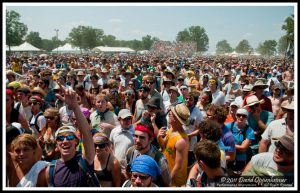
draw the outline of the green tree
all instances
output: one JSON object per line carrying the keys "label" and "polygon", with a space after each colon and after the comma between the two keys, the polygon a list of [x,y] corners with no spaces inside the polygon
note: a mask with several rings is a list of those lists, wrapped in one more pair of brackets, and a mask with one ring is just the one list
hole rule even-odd
{"label": "green tree", "polygon": [[57,43],[52,40],[46,39],[42,39],[42,49],[43,49],[49,52],[53,50],[53,49],[57,47],[56,44]]}
{"label": "green tree", "polygon": [[34,46],[38,48],[42,48],[43,47],[42,43],[43,44],[42,38],[39,36],[39,32],[30,32],[26,37],[26,41]]}
{"label": "green tree", "polygon": [[249,53],[249,51],[253,49],[250,45],[248,41],[247,40],[244,40],[240,41],[235,50],[237,53],[241,53],[245,54]]}
{"label": "green tree", "polygon": [[221,40],[223,41],[219,41],[216,46],[216,54],[222,54],[229,53],[233,51],[233,49],[227,41],[228,40]]}
{"label": "green tree", "polygon": [[73,45],[85,50],[91,49],[95,47],[100,44],[101,44],[102,38],[104,34],[103,30],[101,29],[95,29],[89,26],[78,26],[77,28],[73,28],[69,34],[70,43]]}
{"label": "green tree", "polygon": [[177,42],[181,41],[184,42],[196,42],[197,44],[197,51],[200,52],[204,52],[208,50],[209,46],[209,39],[206,33],[205,29],[199,26],[192,26],[190,27],[183,30],[185,31],[182,31],[178,32],[176,39]]}
{"label": "green tree", "polygon": [[16,46],[20,45],[23,41],[23,39],[27,33],[28,28],[27,27],[27,26],[19,21],[20,19],[20,14],[15,11],[7,11],[6,9],[6,43],[9,47],[9,52],[11,46]]}
{"label": "green tree", "polygon": [[292,13],[292,15],[287,18],[286,17],[285,23],[282,27],[282,29],[286,31],[286,35],[288,46],[287,51],[288,55],[295,55],[293,54],[294,52],[294,16]]}
{"label": "green tree", "polygon": [[265,41],[258,46],[257,51],[261,54],[267,56],[271,56],[275,55],[276,51],[277,42],[274,40],[267,40]]}
{"label": "green tree", "polygon": [[104,35],[102,39],[102,43],[99,45],[110,46],[117,46],[116,37],[112,35]]}
{"label": "green tree", "polygon": [[278,53],[284,55],[286,53],[288,46],[288,40],[287,36],[283,36],[279,39],[277,47]]}

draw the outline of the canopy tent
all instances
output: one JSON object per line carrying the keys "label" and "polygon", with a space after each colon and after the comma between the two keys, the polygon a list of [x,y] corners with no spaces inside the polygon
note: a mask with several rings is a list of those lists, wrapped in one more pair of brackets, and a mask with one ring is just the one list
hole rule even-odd
{"label": "canopy tent", "polygon": [[132,49],[127,47],[109,47],[99,46],[94,48],[91,50],[97,52],[110,53],[134,53],[136,52]]}
{"label": "canopy tent", "polygon": [[66,43],[65,45],[59,47],[52,50],[52,52],[58,52],[63,53],[61,52],[70,53],[79,53],[81,52],[80,48],[72,46],[70,43]]}
{"label": "canopy tent", "polygon": [[[44,51],[40,49],[35,47],[27,42],[24,42],[24,43],[18,46],[13,46],[11,47],[11,51],[18,51],[16,52],[20,51],[18,52],[27,51]],[[8,52],[8,48],[7,46],[7,50]]]}

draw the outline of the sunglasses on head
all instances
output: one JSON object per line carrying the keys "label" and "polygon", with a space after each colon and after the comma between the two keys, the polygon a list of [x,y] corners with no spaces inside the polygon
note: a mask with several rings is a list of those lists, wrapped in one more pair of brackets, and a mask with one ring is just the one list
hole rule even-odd
{"label": "sunglasses on head", "polygon": [[247,118],[247,116],[242,114],[236,114],[237,117],[241,117],[242,115],[243,118]]}
{"label": "sunglasses on head", "polygon": [[98,144],[94,143],[95,150],[98,146],[101,150],[102,149],[105,148],[107,144],[107,143],[102,144]]}
{"label": "sunglasses on head", "polygon": [[56,140],[59,141],[64,141],[64,140],[66,137],[67,141],[70,141],[74,139],[75,137],[72,133],[71,135],[63,136],[64,135],[60,136],[57,136]]}
{"label": "sunglasses on head", "polygon": [[151,176],[147,175],[141,175],[137,174],[133,174],[131,175],[133,179],[137,179],[139,176],[139,179],[144,180],[146,180]]}

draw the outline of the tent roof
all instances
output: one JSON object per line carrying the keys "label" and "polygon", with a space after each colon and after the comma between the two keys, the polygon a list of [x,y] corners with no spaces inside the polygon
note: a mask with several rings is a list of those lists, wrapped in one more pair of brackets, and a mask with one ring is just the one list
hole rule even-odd
{"label": "tent roof", "polygon": [[27,42],[24,42],[24,43],[18,46],[13,46],[11,47],[11,51],[43,51],[40,49],[35,47]]}
{"label": "tent roof", "polygon": [[61,52],[66,52],[70,51],[68,52],[80,51],[80,48],[72,46],[70,43],[66,43],[65,45],[59,47],[52,50],[54,52],[58,52],[56,51]]}
{"label": "tent roof", "polygon": [[109,47],[99,46],[97,47],[96,47],[92,50],[94,51],[109,52],[136,52],[132,49],[127,47]]}

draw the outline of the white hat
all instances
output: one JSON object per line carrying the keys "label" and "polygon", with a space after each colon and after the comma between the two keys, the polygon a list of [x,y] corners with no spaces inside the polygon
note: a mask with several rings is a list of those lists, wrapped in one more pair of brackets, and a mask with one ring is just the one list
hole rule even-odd
{"label": "white hat", "polygon": [[252,90],[253,86],[251,85],[244,85],[243,89],[241,90],[244,91],[248,92]]}
{"label": "white hat", "polygon": [[122,111],[121,109],[118,115],[119,118],[124,119],[128,117],[132,117],[132,115],[130,111],[131,110],[126,109],[122,109]]}
{"label": "white hat", "polygon": [[247,107],[252,106],[256,104],[260,104],[264,103],[264,99],[263,99],[259,101],[259,100],[256,95],[252,95],[250,96],[246,99],[246,103],[245,107]]}
{"label": "white hat", "polygon": [[230,103],[230,106],[235,106],[239,107],[239,105],[234,101]]}
{"label": "white hat", "polygon": [[245,115],[248,117],[248,111],[247,110],[243,108],[239,108],[236,113],[236,114],[240,114]]}
{"label": "white hat", "polygon": [[282,104],[281,107],[282,108],[285,110],[294,110],[294,101],[292,101],[289,103],[290,102],[284,103]]}
{"label": "white hat", "polygon": [[57,131],[55,133],[55,139],[58,135],[59,134],[65,132],[70,132],[74,134],[77,139],[76,130],[73,126],[69,125],[65,125],[57,129]]}

